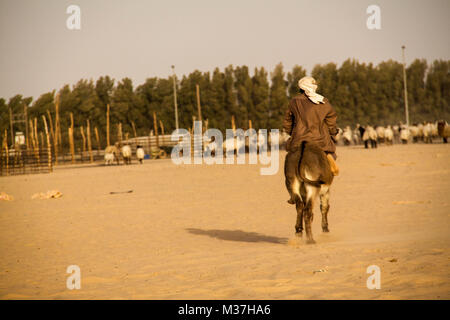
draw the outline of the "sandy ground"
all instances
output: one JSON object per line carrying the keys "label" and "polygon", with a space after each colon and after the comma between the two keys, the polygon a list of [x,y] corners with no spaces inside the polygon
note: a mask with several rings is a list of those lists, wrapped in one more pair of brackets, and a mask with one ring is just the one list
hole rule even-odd
{"label": "sandy ground", "polygon": [[[277,175],[261,176],[258,165],[174,165],[170,160],[148,161],[141,165],[122,166],[60,167],[50,174],[0,177],[0,190],[16,197],[12,202],[0,201],[0,299],[325,299],[450,299],[450,144],[383,146],[375,150],[365,150],[358,147],[339,147],[338,151],[341,174],[333,183],[329,218],[330,234],[321,234],[319,208],[315,207],[314,234],[317,245],[308,245],[294,236],[295,208],[287,204],[282,164]],[[68,290],[66,286],[68,265],[78,265],[81,269],[81,290]],[[375,264],[381,269],[381,290],[368,290],[366,268]],[[61,199],[31,200],[32,194],[56,189],[64,193]],[[133,193],[112,195],[108,192],[127,190]],[[281,162],[286,154],[281,152]]]}

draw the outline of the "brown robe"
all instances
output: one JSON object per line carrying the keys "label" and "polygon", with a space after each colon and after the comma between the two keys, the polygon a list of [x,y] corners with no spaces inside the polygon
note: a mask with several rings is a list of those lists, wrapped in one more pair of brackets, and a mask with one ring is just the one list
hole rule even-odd
{"label": "brown robe", "polygon": [[286,147],[287,151],[291,151],[300,146],[302,141],[306,141],[314,143],[320,147],[324,151],[328,153],[335,153],[336,149],[335,144],[335,137],[338,132],[336,123],[337,115],[333,108],[325,97],[324,103],[316,104],[309,100],[309,98],[303,93],[298,95],[291,100],[283,122],[283,128],[291,137],[288,142]]}

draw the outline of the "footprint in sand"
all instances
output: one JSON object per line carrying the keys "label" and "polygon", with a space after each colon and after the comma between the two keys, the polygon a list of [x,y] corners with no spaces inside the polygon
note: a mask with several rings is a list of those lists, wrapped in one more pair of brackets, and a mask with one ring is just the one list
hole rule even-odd
{"label": "footprint in sand", "polygon": [[416,204],[429,204],[432,202],[428,200],[429,201],[394,201],[393,204],[401,205]]}

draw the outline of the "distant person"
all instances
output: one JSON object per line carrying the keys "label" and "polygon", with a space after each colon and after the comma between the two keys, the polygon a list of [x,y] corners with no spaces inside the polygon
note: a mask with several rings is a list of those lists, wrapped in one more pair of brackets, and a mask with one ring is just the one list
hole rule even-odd
{"label": "distant person", "polygon": [[360,134],[361,140],[363,136],[364,135],[365,129],[362,125],[361,127],[359,124],[357,126]]}
{"label": "distant person", "polygon": [[[335,152],[336,135],[338,131],[336,122],[337,118],[336,112],[326,98],[316,92],[317,86],[315,79],[311,77],[303,77],[298,83],[300,90],[300,94],[291,99],[283,124],[284,131],[291,136],[286,145],[287,154],[285,161],[285,168],[286,182],[291,184],[295,181],[296,173],[296,168],[298,165],[300,154],[296,151],[304,141],[316,144],[320,148],[326,153],[332,171],[334,175],[338,175],[339,170],[335,162],[337,156]],[[291,193],[291,197],[287,202],[291,204],[295,204],[295,198]]]}

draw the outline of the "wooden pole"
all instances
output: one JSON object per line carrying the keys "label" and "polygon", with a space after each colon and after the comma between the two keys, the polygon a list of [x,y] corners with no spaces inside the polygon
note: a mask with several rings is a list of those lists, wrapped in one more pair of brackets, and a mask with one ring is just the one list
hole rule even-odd
{"label": "wooden pole", "polygon": [[[60,124],[59,109],[59,94],[56,95],[55,110],[56,114],[55,115],[55,134],[57,139],[56,139],[58,143],[57,147],[62,147],[61,130]],[[57,161],[55,161],[55,166],[57,163]],[[56,156],[56,151],[55,154]]]}
{"label": "wooden pole", "polygon": [[137,138],[137,134],[135,126],[135,124],[132,120],[131,122],[134,135],[134,138]]}
{"label": "wooden pole", "polygon": [[156,147],[159,148],[159,141],[158,132],[157,119],[156,112],[153,112],[154,128],[155,135],[156,139]]}
{"label": "wooden pole", "polygon": [[47,114],[49,119],[50,133],[51,138],[54,144],[55,137],[55,133],[54,130],[53,122],[50,111],[47,108]]}
{"label": "wooden pole", "polygon": [[232,130],[235,131],[236,131],[235,118],[234,114],[233,116],[232,114],[231,122],[232,126]]}
{"label": "wooden pole", "polygon": [[160,120],[159,120],[161,131],[161,133],[164,137],[165,134],[163,122]]}
{"label": "wooden pole", "polygon": [[35,135],[37,149],[39,149],[40,145],[39,147],[39,138],[37,128],[37,119],[35,116],[34,121],[34,137]]}
{"label": "wooden pole", "polygon": [[82,148],[82,152],[81,156],[82,158],[86,150],[86,139],[83,126],[82,127],[81,125],[80,130],[82,137],[82,144],[83,142]]}
{"label": "wooden pole", "polygon": [[58,128],[59,122],[59,111],[58,96],[56,96],[55,99],[55,118],[54,127],[53,132],[54,130],[53,139],[54,146],[55,160],[55,165],[58,165],[58,153],[59,146],[58,148],[59,142],[59,138],[58,136],[59,132]]}
{"label": "wooden pole", "polygon": [[0,176],[2,175],[3,169],[3,150],[4,142],[4,138],[3,136],[1,140],[0,151]]}
{"label": "wooden pole", "polygon": [[69,132],[69,140],[71,155],[71,159],[73,165],[75,162],[75,157],[74,138],[74,125],[73,114],[71,111],[70,116],[71,124]]}
{"label": "wooden pole", "polygon": [[49,109],[47,109],[47,114],[49,119],[50,131],[51,140],[53,143],[55,155],[55,163],[57,160],[57,150],[55,140],[55,134],[52,117]]}
{"label": "wooden pole", "polygon": [[51,173],[52,169],[52,160],[51,149],[50,138],[48,129],[46,119],[44,115],[42,115],[43,120],[44,124],[44,128],[46,136],[47,144],[48,160],[48,164],[49,170]]}
{"label": "wooden pole", "polygon": [[70,149],[71,155],[71,159],[73,165],[75,162],[75,152],[74,145],[73,128],[71,127],[68,128],[69,138]]}
{"label": "wooden pole", "polygon": [[2,176],[3,168],[3,145],[4,139],[2,136],[0,147],[0,176]]}
{"label": "wooden pole", "polygon": [[71,126],[72,130],[74,127],[74,123],[73,114],[71,111],[70,116]]}
{"label": "wooden pole", "polygon": [[39,131],[40,139],[40,144],[42,147],[43,148],[45,144],[44,143],[44,138],[42,130],[40,133]]}
{"label": "wooden pole", "polygon": [[92,147],[90,133],[90,123],[88,118],[87,123],[87,127],[86,131],[87,137],[88,153],[89,151],[90,162],[93,163],[93,158]]}
{"label": "wooden pole", "polygon": [[5,129],[4,140],[5,151],[6,159],[6,175],[10,174],[9,173],[9,153],[7,139],[7,129]]}
{"label": "wooden pole", "polygon": [[26,130],[26,140],[27,150],[30,147],[29,142],[29,135],[28,118],[28,114],[27,109],[28,109],[27,105],[24,105],[25,124]]}
{"label": "wooden pole", "polygon": [[200,91],[199,86],[200,85],[196,84],[196,91],[197,99],[198,113],[198,117],[199,121],[202,121],[202,116],[200,100]]}
{"label": "wooden pole", "polygon": [[12,108],[9,108],[10,120],[10,127],[11,141],[11,145],[14,145],[14,138],[13,123],[13,119]]}
{"label": "wooden pole", "polygon": [[101,149],[99,136],[97,127],[94,128],[97,144],[98,149],[97,151],[97,155],[101,154],[100,153],[100,149]]}
{"label": "wooden pole", "polygon": [[192,116],[192,122],[191,137],[191,156],[194,157],[194,154],[195,150],[194,149],[195,143],[194,134],[195,136],[194,130],[195,132],[195,125],[196,117],[194,116]]}
{"label": "wooden pole", "polygon": [[148,138],[148,147],[150,151],[150,155],[151,154],[152,148],[152,144],[151,140],[152,134],[152,130],[150,130]]}
{"label": "wooden pole", "polygon": [[106,119],[106,123],[107,129],[106,127],[107,142],[107,146],[110,146],[110,124],[109,120],[110,114],[110,106],[111,105],[107,104],[107,110]]}
{"label": "wooden pole", "polygon": [[249,118],[248,123],[249,121],[249,129],[252,129],[252,122]]}
{"label": "wooden pole", "polygon": [[[39,159],[39,150],[37,133],[36,126],[37,128],[36,121],[33,126],[33,120],[29,119],[30,124],[30,128],[32,133],[32,140],[33,150],[34,156],[35,156],[38,163],[40,162]],[[34,119],[36,120],[36,118]]]}
{"label": "wooden pole", "polygon": [[121,146],[123,138],[122,128],[122,124],[120,122],[117,126],[118,129],[117,134],[118,135],[119,147]]}
{"label": "wooden pole", "polygon": [[33,126],[33,122],[30,118],[29,122],[30,134],[30,140],[31,146],[33,147],[33,151],[35,149],[34,132]]}

